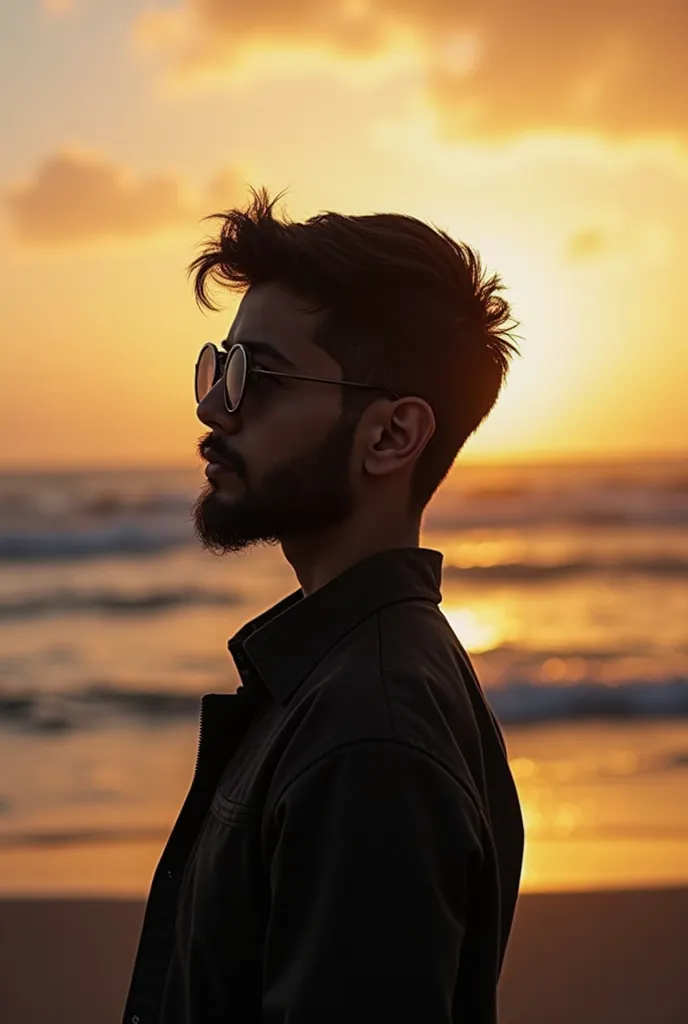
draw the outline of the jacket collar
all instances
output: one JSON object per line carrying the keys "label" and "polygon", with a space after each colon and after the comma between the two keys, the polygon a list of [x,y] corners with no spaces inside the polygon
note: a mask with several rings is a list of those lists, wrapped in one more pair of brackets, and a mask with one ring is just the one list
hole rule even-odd
{"label": "jacket collar", "polygon": [[289,595],[242,627],[228,642],[228,648],[243,679],[246,658],[277,702],[284,703],[318,662],[349,632],[365,619],[383,607],[409,600],[424,600],[439,604],[441,600],[442,553],[433,549],[416,547],[388,550],[369,556],[306,597],[300,589]]}

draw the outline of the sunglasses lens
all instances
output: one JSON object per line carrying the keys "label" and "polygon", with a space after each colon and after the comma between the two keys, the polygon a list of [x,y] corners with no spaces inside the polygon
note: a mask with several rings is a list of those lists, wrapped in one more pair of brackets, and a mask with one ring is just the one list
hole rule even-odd
{"label": "sunglasses lens", "polygon": [[236,410],[242,397],[247,371],[246,361],[243,349],[237,347],[232,350],[227,368],[225,378],[227,400],[230,411]]}
{"label": "sunglasses lens", "polygon": [[214,385],[216,378],[216,358],[214,350],[212,346],[208,345],[202,349],[196,368],[195,386],[196,402],[202,401]]}

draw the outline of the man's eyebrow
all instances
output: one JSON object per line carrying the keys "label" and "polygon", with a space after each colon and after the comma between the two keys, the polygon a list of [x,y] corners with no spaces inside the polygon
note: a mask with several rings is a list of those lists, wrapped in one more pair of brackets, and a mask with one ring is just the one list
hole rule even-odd
{"label": "man's eyebrow", "polygon": [[[296,365],[278,349],[269,342],[255,341],[241,341],[249,352],[269,356],[282,366],[289,369],[297,369]],[[222,341],[222,348],[228,351],[235,342],[227,338]]]}

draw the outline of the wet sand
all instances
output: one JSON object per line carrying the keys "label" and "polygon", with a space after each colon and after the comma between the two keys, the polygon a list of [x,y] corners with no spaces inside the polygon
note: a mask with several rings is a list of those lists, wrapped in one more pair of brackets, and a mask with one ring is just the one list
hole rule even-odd
{"label": "wet sand", "polygon": [[[684,1024],[688,1017],[688,889],[646,891],[527,894],[521,896],[501,984],[501,1024]],[[4,1024],[119,1024],[143,912],[142,901],[103,899],[7,899],[0,900],[0,1021]]]}

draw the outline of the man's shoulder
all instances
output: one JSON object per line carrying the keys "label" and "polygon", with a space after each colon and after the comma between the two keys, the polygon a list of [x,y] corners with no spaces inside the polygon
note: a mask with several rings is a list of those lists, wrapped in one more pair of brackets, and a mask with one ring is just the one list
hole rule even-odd
{"label": "man's shoulder", "polygon": [[460,778],[470,777],[462,747],[472,751],[479,740],[464,677],[455,649],[456,640],[441,613],[426,602],[405,601],[386,607],[361,623],[323,659],[294,696],[285,726],[294,737],[289,749],[300,765],[344,746],[363,742],[390,741],[408,745],[422,751]]}

